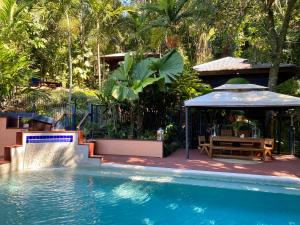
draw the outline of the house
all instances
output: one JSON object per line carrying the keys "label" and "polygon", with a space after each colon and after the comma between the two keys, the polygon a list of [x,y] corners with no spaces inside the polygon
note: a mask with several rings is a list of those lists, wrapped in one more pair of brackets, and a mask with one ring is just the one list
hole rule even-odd
{"label": "house", "polygon": [[[110,54],[101,56],[101,61],[107,63],[109,67],[109,70],[112,71],[118,67],[120,62],[124,61],[124,58],[126,53],[113,53],[115,54]],[[148,58],[149,57],[160,58],[160,54],[156,53],[145,53],[144,56]]]}

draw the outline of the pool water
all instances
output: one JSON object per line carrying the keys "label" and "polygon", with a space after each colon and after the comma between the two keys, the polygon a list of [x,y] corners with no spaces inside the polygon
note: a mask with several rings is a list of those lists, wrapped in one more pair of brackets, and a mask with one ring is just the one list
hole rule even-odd
{"label": "pool water", "polygon": [[281,194],[234,190],[169,183],[148,182],[92,175],[71,169],[52,169],[48,170],[33,171],[0,178],[0,224],[5,225],[46,224],[44,225],[73,224],[134,225],[144,224],[149,225],[157,224],[168,225],[176,224],[181,225],[187,224],[192,225],[202,224],[229,225],[293,225],[300,224],[300,195]]}

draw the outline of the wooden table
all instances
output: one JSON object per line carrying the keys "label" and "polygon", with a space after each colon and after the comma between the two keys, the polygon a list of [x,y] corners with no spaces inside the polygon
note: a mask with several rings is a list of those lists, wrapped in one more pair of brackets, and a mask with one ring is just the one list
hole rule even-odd
{"label": "wooden table", "polygon": [[[262,138],[243,138],[227,136],[212,136],[210,139],[210,148],[209,155],[210,157],[217,156],[232,158],[252,158],[252,160],[255,156],[255,153],[262,153],[260,154],[260,158],[264,160],[266,156],[264,146],[264,139]],[[248,153],[246,152],[250,153],[250,156],[244,155],[242,154]],[[218,154],[215,153],[217,152]]]}

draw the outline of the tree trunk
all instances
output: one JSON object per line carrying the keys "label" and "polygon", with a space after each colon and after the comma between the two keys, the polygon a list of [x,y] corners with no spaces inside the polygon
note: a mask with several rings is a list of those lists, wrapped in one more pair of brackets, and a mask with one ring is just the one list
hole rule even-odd
{"label": "tree trunk", "polygon": [[269,79],[268,86],[271,91],[275,91],[276,86],[278,82],[278,76],[280,65],[280,60],[281,56],[280,55],[282,54],[278,53],[278,57],[276,57],[273,61],[272,59],[272,64],[269,71]]}
{"label": "tree trunk", "polygon": [[134,110],[135,112],[134,104],[130,103],[130,128],[128,136],[129,139],[133,139],[134,135],[134,123],[135,125]]}
{"label": "tree trunk", "polygon": [[269,72],[269,80],[268,85],[270,89],[270,90],[274,91],[277,84],[278,78],[279,69],[283,51],[284,45],[286,38],[289,25],[293,12],[295,9],[296,4],[297,0],[288,0],[287,3],[287,7],[280,29],[276,29],[276,20],[274,15],[275,15],[273,8],[274,1],[266,1],[262,0],[264,9],[267,15],[267,20],[269,24],[269,32],[272,48],[272,62],[271,60],[272,65]]}
{"label": "tree trunk", "polygon": [[68,101],[70,109],[71,112],[71,107],[72,93],[73,83],[72,62],[72,52],[71,45],[72,47],[71,36],[71,32],[69,16],[67,11],[66,10],[66,14],[68,29],[68,52],[69,70],[69,94]]}
{"label": "tree trunk", "polygon": [[99,32],[99,23],[97,20],[97,29],[98,33],[97,40],[97,58],[98,72],[97,70],[98,74],[98,79],[99,85],[99,89],[101,89],[102,85],[102,81],[101,68],[101,64],[100,51],[100,47]]}

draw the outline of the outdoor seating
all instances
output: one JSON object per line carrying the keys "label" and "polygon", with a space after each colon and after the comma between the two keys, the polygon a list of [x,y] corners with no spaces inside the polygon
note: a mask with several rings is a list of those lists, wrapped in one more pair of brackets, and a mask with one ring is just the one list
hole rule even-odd
{"label": "outdoor seating", "polygon": [[209,153],[210,143],[206,143],[205,136],[198,136],[198,149],[200,150],[200,154],[202,154],[203,150],[209,157]]}
{"label": "outdoor seating", "polygon": [[266,158],[267,155],[271,157],[269,158],[273,158],[272,156],[272,152],[274,148],[274,139],[265,139],[264,142],[264,156],[262,157]]}
{"label": "outdoor seating", "polygon": [[[189,144],[195,145],[190,139],[190,132],[200,134],[209,134],[214,136],[210,148],[210,156],[221,155],[225,155],[225,157],[232,157],[232,156],[253,158],[261,157],[264,161],[267,156],[271,156],[273,146],[271,142],[265,149],[264,138],[259,138],[268,135],[275,134],[278,141],[282,140],[283,134],[278,131],[282,130],[282,122],[284,118],[290,117],[291,127],[288,141],[288,145],[292,154],[295,154],[295,134],[294,117],[295,113],[293,109],[300,106],[300,98],[296,98],[292,96],[285,95],[268,90],[268,87],[246,83],[236,83],[229,81],[228,83],[214,88],[212,92],[185,101],[185,142],[186,158],[189,159]],[[279,155],[281,150],[280,145],[276,145],[276,151]],[[189,119],[190,112],[194,120],[197,123],[191,123]],[[264,111],[275,110],[270,116]],[[276,122],[276,126],[270,126],[271,121]],[[230,128],[233,132],[233,135],[229,136]],[[196,112],[200,115],[194,116]]]}

